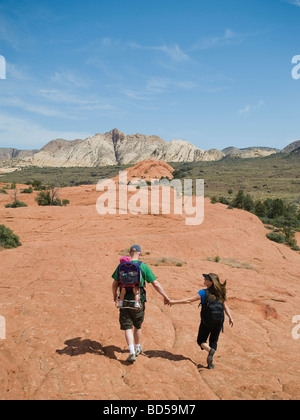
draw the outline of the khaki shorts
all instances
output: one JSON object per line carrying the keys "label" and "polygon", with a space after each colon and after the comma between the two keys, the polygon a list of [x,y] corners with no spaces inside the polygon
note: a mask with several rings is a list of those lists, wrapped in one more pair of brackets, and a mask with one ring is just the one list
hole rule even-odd
{"label": "khaki shorts", "polygon": [[145,314],[145,305],[143,302],[141,305],[141,309],[120,309],[120,313],[119,317],[120,327],[121,330],[128,330],[133,328],[134,327],[137,329],[141,329]]}

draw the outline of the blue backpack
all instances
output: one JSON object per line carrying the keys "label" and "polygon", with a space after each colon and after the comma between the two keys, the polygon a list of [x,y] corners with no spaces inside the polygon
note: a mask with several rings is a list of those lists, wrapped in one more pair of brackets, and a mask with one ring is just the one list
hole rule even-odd
{"label": "blue backpack", "polygon": [[136,263],[130,262],[125,262],[119,265],[118,270],[118,275],[119,285],[124,288],[128,291],[133,289],[133,287],[141,287],[142,272],[140,267],[142,263],[141,261],[140,261]]}

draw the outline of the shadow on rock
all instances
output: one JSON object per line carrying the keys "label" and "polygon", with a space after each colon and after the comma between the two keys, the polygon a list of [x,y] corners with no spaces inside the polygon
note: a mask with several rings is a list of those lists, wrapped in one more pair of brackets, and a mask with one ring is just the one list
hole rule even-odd
{"label": "shadow on rock", "polygon": [[101,356],[105,356],[113,360],[118,360],[114,352],[121,353],[125,352],[118,347],[114,346],[109,346],[103,347],[100,342],[89,340],[91,339],[86,339],[82,340],[80,336],[76,338],[65,341],[66,348],[60,350],[56,350],[56,353],[60,355],[67,355],[71,357],[82,355],[89,353]]}
{"label": "shadow on rock", "polygon": [[182,355],[174,355],[174,354],[167,351],[155,350],[150,350],[144,352],[145,355],[150,358],[158,358],[156,357],[167,359],[173,361],[182,361],[187,360],[194,364],[196,366],[198,365],[191,359]]}

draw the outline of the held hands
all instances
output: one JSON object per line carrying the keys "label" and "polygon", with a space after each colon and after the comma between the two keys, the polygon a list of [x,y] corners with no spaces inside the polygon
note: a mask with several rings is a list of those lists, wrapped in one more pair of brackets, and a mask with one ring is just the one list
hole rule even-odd
{"label": "held hands", "polygon": [[164,304],[168,306],[170,306],[170,300],[167,296],[165,297],[164,298]]}
{"label": "held hands", "polygon": [[175,304],[175,301],[165,297],[164,300],[164,304],[168,306],[171,306]]}

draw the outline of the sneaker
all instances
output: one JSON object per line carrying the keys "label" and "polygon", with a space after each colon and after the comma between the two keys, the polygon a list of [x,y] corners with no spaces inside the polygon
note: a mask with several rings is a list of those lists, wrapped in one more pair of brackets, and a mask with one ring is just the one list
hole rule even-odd
{"label": "sneaker", "polygon": [[134,354],[130,354],[128,358],[127,357],[127,362],[134,363],[136,360],[136,355]]}
{"label": "sneaker", "polygon": [[143,350],[141,346],[139,348],[135,350],[135,356],[137,357],[144,352],[143,351]]}
{"label": "sneaker", "polygon": [[215,351],[212,347],[210,351],[207,359],[208,369],[214,369],[215,366],[213,364],[213,357],[216,351]]}
{"label": "sneaker", "polygon": [[137,301],[135,301],[134,306],[134,308],[141,308],[141,306],[139,302]]}

